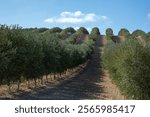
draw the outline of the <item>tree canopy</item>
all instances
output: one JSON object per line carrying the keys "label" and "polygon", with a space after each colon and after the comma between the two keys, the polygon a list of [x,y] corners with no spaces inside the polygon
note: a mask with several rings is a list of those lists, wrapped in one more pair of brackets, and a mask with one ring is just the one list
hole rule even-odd
{"label": "tree canopy", "polygon": [[96,40],[97,38],[100,34],[99,28],[98,27],[94,27],[91,32],[90,37],[91,39]]}
{"label": "tree canopy", "polygon": [[125,39],[129,39],[130,37],[130,33],[126,28],[122,28],[119,32],[118,34],[119,36],[123,36]]}
{"label": "tree canopy", "polygon": [[106,36],[108,40],[111,40],[113,35],[113,30],[111,28],[107,28],[106,31]]}
{"label": "tree canopy", "polygon": [[136,30],[132,33],[132,38],[135,39],[141,38],[144,39],[146,38],[146,33],[143,31],[138,29]]}

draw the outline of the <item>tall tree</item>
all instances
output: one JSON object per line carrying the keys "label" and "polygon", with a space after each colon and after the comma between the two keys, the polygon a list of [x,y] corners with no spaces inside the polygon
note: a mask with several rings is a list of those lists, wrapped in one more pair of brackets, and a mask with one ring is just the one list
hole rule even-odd
{"label": "tall tree", "polygon": [[146,39],[146,33],[143,31],[138,29],[136,30],[132,33],[132,38],[135,39]]}
{"label": "tall tree", "polygon": [[113,36],[113,30],[111,28],[107,28],[106,31],[106,36],[108,40],[111,40]]}
{"label": "tall tree", "polygon": [[89,34],[88,30],[84,27],[80,27],[77,31],[77,32],[80,36],[81,33],[88,34]]}
{"label": "tall tree", "polygon": [[122,28],[119,32],[118,34],[119,36],[123,36],[125,39],[129,39],[130,37],[130,33],[126,28]]}
{"label": "tall tree", "polygon": [[10,81],[14,79],[11,79],[11,76],[9,75],[11,71],[10,66],[11,64],[12,66],[12,61],[14,58],[16,54],[16,48],[12,46],[12,42],[9,40],[8,40],[6,32],[6,30],[0,30],[0,84],[3,84],[1,83],[7,82],[8,85],[10,85]]}
{"label": "tall tree", "polygon": [[100,34],[99,28],[98,27],[94,27],[91,32],[90,37],[91,39],[96,40],[97,38]]}

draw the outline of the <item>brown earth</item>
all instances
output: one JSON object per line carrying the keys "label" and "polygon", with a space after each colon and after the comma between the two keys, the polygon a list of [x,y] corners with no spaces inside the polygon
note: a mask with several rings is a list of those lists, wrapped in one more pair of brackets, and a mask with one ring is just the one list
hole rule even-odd
{"label": "brown earth", "polygon": [[103,37],[105,36],[100,36],[97,40],[95,46],[94,51],[89,62],[87,64],[85,68],[79,72],[77,73],[79,74],[72,75],[68,78],[64,80],[58,81],[53,81],[45,86],[34,89],[21,92],[17,93],[13,93],[13,95],[8,99],[22,99],[29,100],[27,99],[34,100],[36,99],[41,100],[70,100],[89,99],[115,99],[119,100],[121,99],[125,99],[125,97],[121,95],[118,88],[111,81],[107,72],[102,70],[101,62],[101,58],[104,50],[104,48],[107,43],[105,38]]}

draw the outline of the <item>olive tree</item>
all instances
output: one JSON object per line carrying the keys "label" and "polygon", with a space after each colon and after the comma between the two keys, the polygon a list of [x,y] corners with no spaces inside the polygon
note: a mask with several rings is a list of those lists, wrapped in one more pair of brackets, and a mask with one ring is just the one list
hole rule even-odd
{"label": "olive tree", "polygon": [[[8,39],[6,34],[4,33],[7,31],[3,32],[0,30],[0,84],[5,83],[7,83],[8,86],[10,86],[10,85],[10,81],[12,80],[10,76],[10,73],[12,69],[11,68],[10,65],[14,64],[12,63],[14,58],[16,54],[16,48],[12,46],[12,42],[9,40]],[[9,88],[10,91],[10,87]]]}
{"label": "olive tree", "polygon": [[138,29],[136,30],[132,33],[132,38],[135,39],[146,39],[146,33],[143,31]]}
{"label": "olive tree", "polygon": [[98,27],[94,27],[91,32],[90,37],[91,39],[96,40],[100,34],[99,28]]}
{"label": "olive tree", "polygon": [[111,40],[113,36],[113,30],[111,28],[107,28],[106,31],[106,36],[108,40]]}
{"label": "olive tree", "polygon": [[130,33],[126,28],[122,28],[119,32],[118,34],[119,36],[123,36],[125,39],[129,39],[130,37]]}

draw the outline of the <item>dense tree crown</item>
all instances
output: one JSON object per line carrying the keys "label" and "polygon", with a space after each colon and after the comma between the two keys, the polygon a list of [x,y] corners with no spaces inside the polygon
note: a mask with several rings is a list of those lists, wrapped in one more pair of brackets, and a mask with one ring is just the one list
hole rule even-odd
{"label": "dense tree crown", "polygon": [[126,28],[122,28],[119,32],[118,35],[120,36],[124,36],[126,40],[127,39],[130,37],[130,33]]}
{"label": "dense tree crown", "polygon": [[109,29],[106,29],[106,36],[108,40],[112,39],[113,34],[113,30],[111,28],[107,28]]}
{"label": "dense tree crown", "polygon": [[143,31],[138,29],[136,30],[132,33],[132,38],[135,39],[139,39],[140,38],[145,39],[146,37],[146,33]]}
{"label": "dense tree crown", "polygon": [[70,27],[66,28],[60,32],[60,37],[63,39],[65,39],[71,35],[76,32],[74,28]]}
{"label": "dense tree crown", "polygon": [[99,28],[98,27],[94,27],[91,32],[90,37],[91,39],[96,40],[97,38],[100,34]]}
{"label": "dense tree crown", "polygon": [[91,34],[101,35],[100,34],[100,32],[98,27],[93,27],[95,28],[92,28]]}
{"label": "dense tree crown", "polygon": [[146,39],[150,41],[150,32],[148,32],[146,36]]}
{"label": "dense tree crown", "polygon": [[79,34],[84,33],[85,34],[89,34],[89,33],[86,28],[82,27],[80,27],[77,31]]}
{"label": "dense tree crown", "polygon": [[49,29],[50,33],[59,33],[63,30],[62,29],[58,27],[53,27],[55,28],[51,28],[50,31]]}

